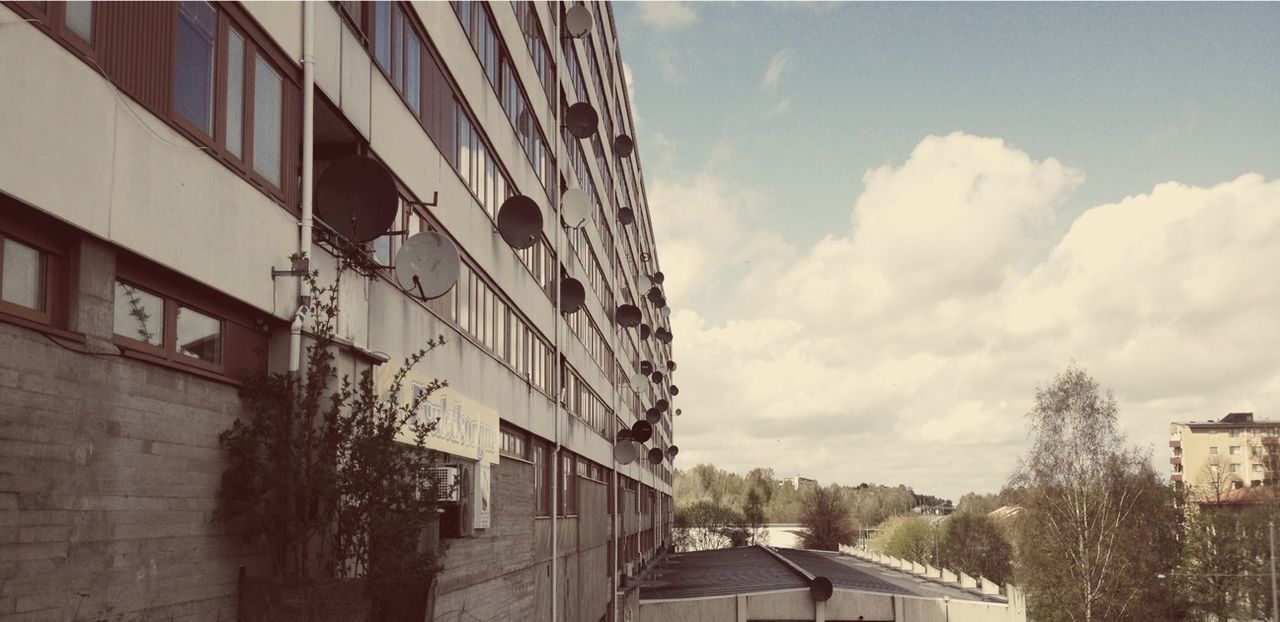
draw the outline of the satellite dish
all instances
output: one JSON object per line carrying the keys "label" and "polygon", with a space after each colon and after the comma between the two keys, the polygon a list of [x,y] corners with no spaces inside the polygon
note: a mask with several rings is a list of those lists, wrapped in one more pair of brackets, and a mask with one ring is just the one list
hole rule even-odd
{"label": "satellite dish", "polygon": [[631,440],[627,439],[616,441],[613,451],[615,460],[620,464],[626,465],[635,461],[637,457],[635,445]]}
{"label": "satellite dish", "polygon": [[628,304],[623,304],[618,307],[615,314],[617,324],[625,328],[631,328],[641,324],[642,316],[640,309],[634,305]]}
{"label": "satellite dish", "polygon": [[633,224],[635,220],[635,215],[633,210],[628,207],[623,207],[618,210],[618,221],[624,226]]}
{"label": "satellite dish", "polygon": [[678,416],[682,415],[682,409],[677,408],[675,411],[675,415]]}
{"label": "satellite dish", "polygon": [[458,282],[461,262],[458,249],[448,237],[438,232],[422,232],[409,237],[400,248],[395,257],[395,275],[400,286],[411,293],[416,293],[424,299],[433,299],[444,295]]}
{"label": "satellite dish", "polygon": [[660,310],[660,312],[664,318],[670,317],[671,313],[671,309],[667,306],[663,306]]}
{"label": "satellite dish", "polygon": [[654,372],[654,366],[650,361],[646,360],[642,360],[640,364],[640,372],[647,376]]}
{"label": "satellite dish", "polygon": [[593,19],[590,11],[584,5],[577,5],[567,10],[564,15],[564,30],[571,38],[579,38],[585,35],[590,31]]}
{"label": "satellite dish", "polygon": [[399,207],[399,196],[394,178],[383,164],[367,156],[351,155],[337,160],[328,165],[318,179],[315,188],[315,206],[319,217],[343,237],[358,242],[368,242],[385,234],[395,221]]}
{"label": "satellite dish", "polygon": [[629,380],[630,384],[634,387],[639,387],[647,383],[648,379],[647,374],[638,372],[630,376]]}
{"label": "satellite dish", "polygon": [[560,207],[563,220],[572,228],[577,228],[583,225],[592,215],[592,206],[590,198],[584,190],[577,188],[570,188],[562,194]]}
{"label": "satellite dish", "polygon": [[642,323],[639,328],[639,336],[641,340],[647,340],[651,334],[651,330],[648,324]]}
{"label": "satellite dish", "polygon": [[652,279],[648,275],[640,274],[637,280],[637,290],[647,290],[654,286]]}
{"label": "satellite dish", "polygon": [[833,591],[833,587],[832,583],[828,578],[821,576],[817,576],[809,581],[809,585],[811,596],[815,602],[825,601],[831,598]]}
{"label": "satellite dish", "polygon": [[674,397],[679,395],[679,390],[678,386],[674,385],[672,385],[669,390],[671,395]]}
{"label": "satellite dish", "polygon": [[651,425],[656,425],[660,422],[662,414],[657,408],[651,408],[646,411],[646,421]]}
{"label": "satellite dish", "polygon": [[666,453],[669,460],[674,460],[679,451],[678,446],[674,445],[670,445],[667,449]]}
{"label": "satellite dish", "polygon": [[599,119],[596,111],[588,102],[579,102],[569,106],[565,114],[564,125],[573,136],[580,139],[589,138],[597,133]]}
{"label": "satellite dish", "polygon": [[586,294],[585,289],[582,283],[577,279],[570,277],[562,277],[560,285],[560,312],[566,314],[573,314],[584,306]]}
{"label": "satellite dish", "polygon": [[660,271],[653,273],[652,278],[653,282],[659,285],[663,283],[665,279],[665,275]]}
{"label": "satellite dish", "polygon": [[665,399],[660,399],[655,402],[654,408],[661,412],[666,412],[669,408],[669,402]]}
{"label": "satellite dish", "polygon": [[646,421],[637,421],[632,425],[631,432],[632,440],[641,443],[648,441],[652,436],[652,426]]}
{"label": "satellite dish", "polygon": [[661,342],[665,344],[669,344],[673,340],[673,336],[671,332],[664,328],[658,328],[655,332],[655,337]]}
{"label": "satellite dish", "polygon": [[630,136],[624,133],[615,137],[613,144],[613,148],[614,152],[618,157],[625,158],[629,157],[632,153],[634,149],[634,141]]}
{"label": "satellite dish", "polygon": [[649,449],[648,456],[648,461],[652,464],[656,464],[661,463],[664,457],[663,451],[656,447]]}
{"label": "satellite dish", "polygon": [[654,370],[650,375],[651,380],[656,384],[661,383],[663,379],[664,375],[661,371]]}
{"label": "satellite dish", "polygon": [[615,441],[627,440],[631,440],[631,432],[630,428],[623,427],[616,432]]}
{"label": "satellite dish", "polygon": [[661,306],[659,303],[664,299],[661,288],[657,286],[653,286],[648,291],[646,295],[649,301],[656,305]]}
{"label": "satellite dish", "polygon": [[536,203],[530,198],[524,195],[514,195],[503,202],[498,212],[497,223],[500,235],[512,248],[519,250],[530,248],[537,242],[542,230],[542,214]]}
{"label": "satellite dish", "polygon": [[673,360],[668,360],[666,364],[668,371],[675,371],[677,368],[677,363]]}

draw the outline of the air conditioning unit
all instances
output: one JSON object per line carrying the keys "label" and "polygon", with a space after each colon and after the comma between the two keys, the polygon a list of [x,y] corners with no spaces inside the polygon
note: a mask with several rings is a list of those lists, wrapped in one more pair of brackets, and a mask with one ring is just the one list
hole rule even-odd
{"label": "air conditioning unit", "polygon": [[436,493],[438,502],[449,502],[456,503],[460,501],[459,473],[461,468],[457,465],[445,465],[429,469],[429,475]]}

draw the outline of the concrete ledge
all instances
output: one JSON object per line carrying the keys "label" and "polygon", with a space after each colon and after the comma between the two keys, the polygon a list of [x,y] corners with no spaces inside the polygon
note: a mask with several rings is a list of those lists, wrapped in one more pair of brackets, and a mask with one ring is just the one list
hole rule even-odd
{"label": "concrete ledge", "polygon": [[978,585],[976,580],[972,577],[964,573],[959,573],[960,584],[962,588],[972,589],[976,589]]}
{"label": "concrete ledge", "polygon": [[984,595],[998,595],[1000,592],[1000,586],[984,577],[979,577],[980,589]]}
{"label": "concrete ledge", "polygon": [[959,585],[959,579],[955,573],[944,568],[945,569],[941,569],[941,575],[940,580],[944,583]]}

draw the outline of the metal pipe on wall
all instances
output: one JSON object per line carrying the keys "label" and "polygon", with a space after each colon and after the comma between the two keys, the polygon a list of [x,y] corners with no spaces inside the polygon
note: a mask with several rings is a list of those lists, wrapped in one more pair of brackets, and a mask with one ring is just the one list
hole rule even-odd
{"label": "metal pipe on wall", "polygon": [[[294,268],[301,265],[310,270],[309,258],[313,234],[313,193],[314,157],[314,39],[315,22],[314,3],[307,1],[302,1],[302,16],[303,46],[301,62],[302,68],[302,126],[301,189],[301,212],[297,253],[304,261],[295,263]],[[293,375],[301,369],[303,354],[301,339],[303,324],[309,312],[310,293],[304,277],[300,275],[298,307],[290,328],[289,355],[289,370]]]}

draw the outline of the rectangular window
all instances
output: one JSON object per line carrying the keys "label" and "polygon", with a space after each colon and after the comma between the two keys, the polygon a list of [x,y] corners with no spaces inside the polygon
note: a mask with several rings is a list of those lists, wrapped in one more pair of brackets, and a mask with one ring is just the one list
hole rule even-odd
{"label": "rectangular window", "polygon": [[179,354],[216,365],[222,363],[222,321],[186,307],[178,306],[176,312],[176,346]]}
{"label": "rectangular window", "polygon": [[1233,473],[1239,473],[1241,469],[1240,470],[1241,465],[1239,464],[1234,464],[1234,463],[1230,465],[1230,472]]}
{"label": "rectangular window", "polygon": [[94,6],[93,2],[85,0],[72,0],[65,3],[65,24],[68,30],[73,33],[85,42],[91,44],[93,43],[93,22]]}
{"label": "rectangular window", "polygon": [[1253,463],[1252,468],[1253,472],[1258,473],[1263,471],[1263,467],[1262,464],[1258,463]]}
{"label": "rectangular window", "polygon": [[43,312],[47,311],[47,280],[48,268],[46,255],[39,250],[11,239],[5,238],[0,241],[3,246],[3,254],[0,260],[0,300],[35,311]]}
{"label": "rectangular window", "polygon": [[559,511],[562,516],[577,514],[577,501],[576,497],[577,481],[575,474],[574,458],[572,454],[563,453],[561,457],[560,470]]}
{"label": "rectangular window", "polygon": [[1239,455],[1241,447],[1237,445],[1238,446],[1231,446],[1229,449],[1229,455],[1236,456],[1234,455]]}
{"label": "rectangular window", "polygon": [[1233,438],[1237,438],[1240,434],[1240,430],[1238,429],[1233,429],[1229,431],[1229,437]]}
{"label": "rectangular window", "polygon": [[115,290],[114,313],[114,334],[155,347],[164,347],[164,300],[160,296],[147,292],[127,283],[117,281]]}
{"label": "rectangular window", "polygon": [[228,34],[227,67],[227,106],[225,140],[228,151],[237,158],[243,160],[245,61],[245,42],[243,36],[233,28]]}
{"label": "rectangular window", "polygon": [[274,186],[280,187],[283,98],[283,81],[281,77],[260,54],[255,62],[253,126],[253,170]]}
{"label": "rectangular window", "polygon": [[543,443],[535,441],[533,448],[535,514],[539,516],[546,516],[550,514],[550,502],[549,497],[550,493],[548,483],[549,478],[548,451]]}
{"label": "rectangular window", "polygon": [[1210,446],[1209,451],[1210,455],[1218,455],[1218,450],[1219,448],[1215,446]]}
{"label": "rectangular window", "polygon": [[421,114],[421,42],[413,28],[405,27],[404,80],[404,94],[411,109],[417,117]]}
{"label": "rectangular window", "polygon": [[503,428],[501,432],[502,439],[501,454],[522,459],[528,459],[527,448],[527,441],[525,433],[509,429]]}
{"label": "rectangular window", "polygon": [[184,0],[178,6],[177,39],[174,106],[179,115],[206,135],[213,136],[214,63],[214,44],[217,25],[217,12],[208,2]]}
{"label": "rectangular window", "polygon": [[380,66],[387,72],[391,73],[391,4],[386,0],[376,0],[374,5],[375,53],[375,57]]}

